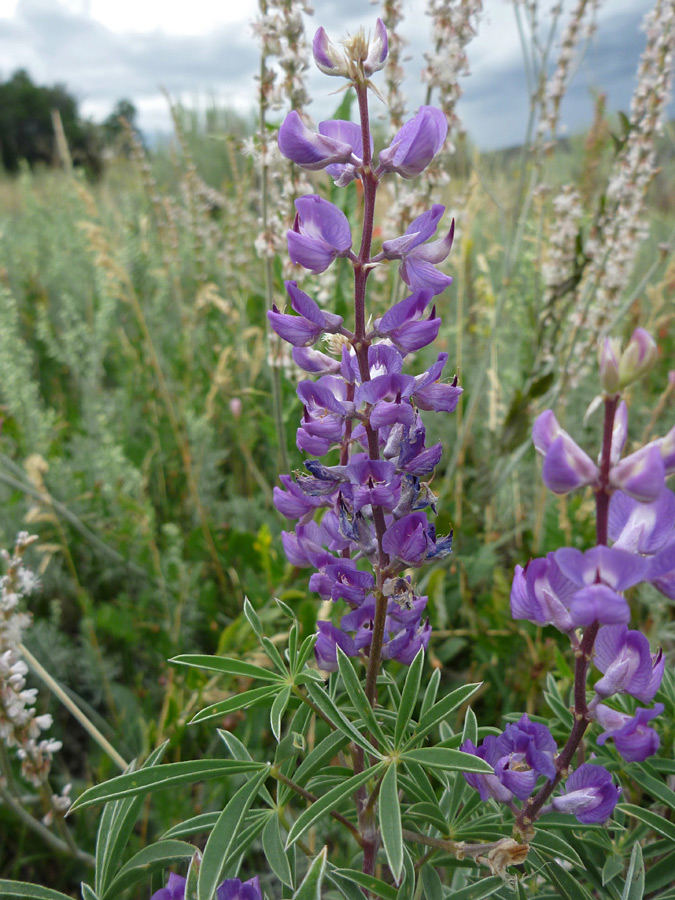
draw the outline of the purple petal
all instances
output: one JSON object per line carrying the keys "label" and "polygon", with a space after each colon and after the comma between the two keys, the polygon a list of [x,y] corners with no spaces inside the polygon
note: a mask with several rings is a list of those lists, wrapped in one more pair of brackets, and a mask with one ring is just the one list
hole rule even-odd
{"label": "purple petal", "polygon": [[623,491],[638,501],[649,502],[656,500],[664,488],[666,472],[664,462],[659,448],[655,443],[644,447],[617,463],[610,471],[610,485]]}
{"label": "purple petal", "polygon": [[596,621],[605,624],[616,624],[627,623],[630,618],[630,611],[625,598],[604,584],[593,584],[579,590],[574,596],[569,605],[570,615],[575,627],[590,625]]}
{"label": "purple petal", "polygon": [[282,155],[308,170],[320,170],[333,163],[346,163],[352,158],[352,145],[334,138],[315,133],[305,126],[297,112],[293,109],[287,116],[279,129],[278,140],[279,149]]}

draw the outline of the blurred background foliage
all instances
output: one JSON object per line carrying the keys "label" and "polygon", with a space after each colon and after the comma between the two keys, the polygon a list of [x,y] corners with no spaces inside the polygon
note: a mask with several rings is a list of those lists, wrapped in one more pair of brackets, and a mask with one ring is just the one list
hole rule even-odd
{"label": "blurred background foliage", "polygon": [[[307,589],[308,573],[289,567],[281,548],[282,519],[271,504],[280,461],[266,345],[264,269],[252,243],[260,228],[259,177],[243,148],[251,126],[229,111],[213,108],[205,117],[175,107],[176,136],[172,143],[147,151],[133,128],[133,110],[120,105],[106,125],[99,165],[78,166],[80,149],[67,107],[50,95],[44,102],[59,109],[67,145],[34,158],[1,138],[6,173],[0,180],[0,545],[10,547],[19,528],[40,535],[29,556],[44,586],[30,601],[34,622],[25,644],[127,760],[145,755],[164,738],[171,741],[165,761],[216,753],[213,725],[186,727],[192,712],[243,684],[209,681],[195,671],[178,671],[166,661],[181,652],[225,653],[253,659],[257,645],[241,612],[245,595],[259,612],[271,638],[283,644],[288,625],[271,598],[293,603],[305,634],[313,633],[320,603]],[[599,445],[599,417],[583,417],[598,388],[590,350],[588,373],[570,386],[556,365],[543,365],[540,352],[541,270],[549,233],[556,225],[549,200],[568,180],[582,186],[587,228],[614,153],[620,123],[605,119],[601,104],[592,132],[559,142],[545,160],[547,190],[533,197],[517,259],[505,268],[519,200],[517,190],[533,161],[519,149],[482,154],[460,140],[443,202],[458,216],[458,233],[447,267],[456,282],[438,302],[444,324],[435,351],[447,350],[465,391],[457,417],[427,416],[428,429],[446,448],[433,489],[439,493],[439,533],[455,527],[454,555],[420,575],[433,628],[428,659],[441,670],[446,687],[481,679],[485,684],[473,706],[481,723],[494,724],[510,712],[542,712],[546,676],[556,662],[564,684],[566,668],[559,636],[509,617],[509,592],[513,565],[563,544],[594,544],[592,496],[555,499],[543,489],[528,434],[534,414],[553,401],[561,421],[594,455]],[[631,400],[631,440],[660,435],[673,422],[673,384],[667,380],[675,358],[673,230],[675,226],[675,167],[671,126],[659,146],[660,170],[650,190],[650,239],[642,250],[617,335],[626,338],[637,324],[657,335],[660,363]],[[0,875],[66,888],[80,873],[79,864],[58,859],[0,807]],[[62,707],[50,704],[64,749],[55,759],[54,782],[79,789],[117,773],[114,766]],[[224,787],[207,784],[188,792],[160,793],[146,809],[138,841],[210,806],[211,795]],[[657,643],[673,648],[672,608],[654,591],[633,598]],[[215,723],[234,730],[257,757],[273,746],[264,712]],[[293,438],[300,410],[292,372],[283,370],[284,441],[295,469],[303,464]],[[370,284],[374,315],[389,302],[395,280],[383,270]],[[329,304],[346,313],[350,273],[346,264],[338,272]],[[86,811],[73,823],[79,844],[90,845],[97,814]],[[26,73],[16,73],[0,90],[29,93]],[[276,302],[284,303],[281,264],[274,267]],[[316,176],[316,189],[330,196],[330,180]],[[307,273],[297,273],[310,294],[315,284]],[[352,185],[340,200],[350,208]]]}

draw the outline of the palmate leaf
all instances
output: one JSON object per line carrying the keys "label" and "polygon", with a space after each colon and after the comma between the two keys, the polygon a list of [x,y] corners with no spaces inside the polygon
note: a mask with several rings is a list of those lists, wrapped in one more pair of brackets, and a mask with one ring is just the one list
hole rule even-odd
{"label": "palmate leaf", "polygon": [[69,810],[69,814],[76,810],[96,805],[121,798],[142,795],[182,784],[208,780],[229,775],[267,770],[267,766],[263,763],[216,759],[202,759],[171,763],[122,775],[88,789],[76,799]]}
{"label": "palmate leaf", "polygon": [[211,900],[219,881],[225,864],[234,844],[240,838],[239,829],[256,795],[269,774],[267,765],[264,771],[260,772],[237,791],[224,808],[212,830],[203,852],[198,882],[198,900]]}
{"label": "palmate leaf", "polygon": [[196,654],[178,655],[168,661],[173,664],[182,665],[206,670],[223,674],[275,682],[284,681],[281,675],[257,665],[240,660],[208,655]]}
{"label": "palmate leaf", "polygon": [[403,845],[400,802],[399,803],[396,765],[393,761],[386,770],[381,782],[380,789],[378,814],[382,840],[390,870],[396,883],[400,881],[403,864]]}
{"label": "palmate leaf", "polygon": [[364,689],[351,661],[338,645],[337,648],[337,658],[340,675],[348,695],[357,713],[363,720],[373,736],[386,747],[390,747],[390,740],[384,733],[376,718],[372,707],[366,696]]}
{"label": "palmate leaf", "polygon": [[287,838],[286,847],[290,846],[296,841],[324,814],[331,811],[344,799],[353,793],[370,779],[378,775],[383,765],[379,763],[343,781],[334,788],[318,799],[307,809],[302,812],[293,824]]}
{"label": "palmate leaf", "polygon": [[5,879],[0,879],[0,898],[26,898],[26,900],[71,900],[73,899],[58,891],[35,884]]}
{"label": "palmate leaf", "polygon": [[321,889],[325,873],[327,850],[325,845],[312,862],[303,880],[293,895],[293,900],[321,900]]}
{"label": "palmate leaf", "polygon": [[353,742],[370,754],[381,760],[382,755],[355,727],[339,709],[325,689],[310,682],[307,686],[307,692],[311,700],[334,725],[340,731]]}
{"label": "palmate leaf", "polygon": [[145,881],[153,872],[160,870],[173,863],[193,856],[195,847],[185,842],[176,840],[163,840],[145,847],[133,856],[119,871],[102,896],[101,900],[106,900],[120,896],[123,891],[141,881]]}

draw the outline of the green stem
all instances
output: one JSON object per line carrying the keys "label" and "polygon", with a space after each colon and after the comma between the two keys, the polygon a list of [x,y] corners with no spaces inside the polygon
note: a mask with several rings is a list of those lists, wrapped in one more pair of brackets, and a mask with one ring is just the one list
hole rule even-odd
{"label": "green stem", "polygon": [[34,817],[0,785],[0,800],[30,829],[41,837],[45,844],[60,853],[73,857],[91,867],[95,868],[95,859],[89,854],[76,848],[71,848],[67,843],[56,836],[44,825]]}
{"label": "green stem", "polygon": [[17,648],[30,667],[57,698],[77,720],[117,766],[124,771],[129,765],[90,720],[76,705],[57,681],[47,671],[22,643]]}

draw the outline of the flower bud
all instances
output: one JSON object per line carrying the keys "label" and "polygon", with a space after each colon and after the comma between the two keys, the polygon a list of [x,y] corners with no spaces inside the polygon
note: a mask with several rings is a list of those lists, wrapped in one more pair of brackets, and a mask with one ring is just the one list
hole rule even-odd
{"label": "flower bud", "polygon": [[619,356],[620,348],[617,339],[605,338],[600,345],[598,353],[601,385],[604,392],[609,395],[614,395],[618,393],[620,385],[619,366]]}
{"label": "flower bud", "polygon": [[630,340],[619,361],[619,367],[620,387],[625,387],[640,379],[652,369],[656,361],[658,353],[657,346],[653,339],[645,330],[638,328],[633,333]]}
{"label": "flower bud", "polygon": [[344,55],[333,43],[329,38],[324,28],[321,25],[315,34],[312,47],[315,63],[321,72],[327,75],[336,76],[349,77],[349,71],[346,59]]}

